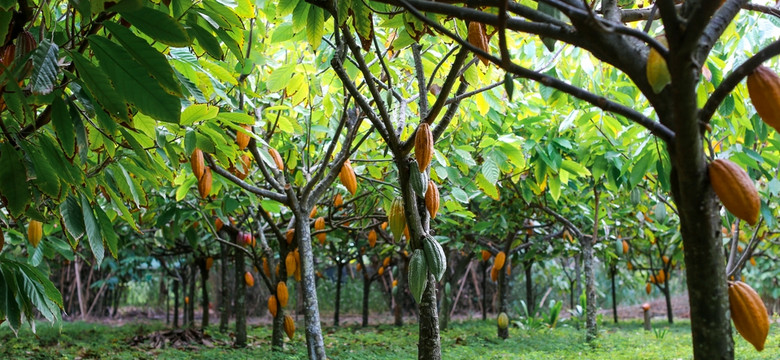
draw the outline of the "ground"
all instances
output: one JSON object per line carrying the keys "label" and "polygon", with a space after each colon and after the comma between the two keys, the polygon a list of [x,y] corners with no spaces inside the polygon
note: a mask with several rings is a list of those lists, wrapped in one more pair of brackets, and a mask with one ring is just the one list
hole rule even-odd
{"label": "ground", "polygon": [[[601,325],[600,337],[592,346],[584,343],[584,333],[565,321],[554,329],[543,328],[530,330],[514,326],[510,330],[510,338],[502,341],[496,337],[495,319],[486,321],[474,320],[453,323],[450,329],[442,332],[443,359],[578,359],[636,360],[641,359],[691,359],[689,322],[681,320],[672,325],[656,318],[653,323],[657,331],[643,331],[639,320],[631,320],[615,325],[610,322]],[[249,347],[245,349],[232,349],[230,336],[219,334],[213,326],[207,330],[207,345],[186,345],[181,348],[151,348],[147,342],[136,345],[138,339],[165,329],[164,323],[153,321],[145,323],[131,323],[116,325],[76,322],[64,322],[61,330],[46,323],[38,323],[36,337],[27,326],[17,337],[5,326],[0,329],[0,359],[6,359],[193,359],[232,359],[261,358],[265,360],[305,359],[305,342],[300,321],[293,340],[288,341],[284,352],[270,353],[270,327],[264,326],[250,326]],[[414,359],[416,352],[417,325],[409,324],[399,328],[385,324],[364,328],[353,326],[338,328],[328,327],[324,329],[328,354],[331,359]],[[780,359],[780,326],[775,318],[765,351],[759,353],[752,346],[735,334],[737,359]]]}

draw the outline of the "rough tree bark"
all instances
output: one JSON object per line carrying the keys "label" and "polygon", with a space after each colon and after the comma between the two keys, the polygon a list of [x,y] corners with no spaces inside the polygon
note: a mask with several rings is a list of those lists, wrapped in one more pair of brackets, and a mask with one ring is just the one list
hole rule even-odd
{"label": "rough tree bark", "polygon": [[[235,339],[234,346],[239,347],[245,347],[247,343],[246,320],[246,309],[245,305],[246,301],[246,283],[244,279],[245,269],[245,253],[242,251],[234,250],[235,270],[235,292],[233,297],[234,301],[234,310],[236,318],[235,325]],[[237,238],[234,243],[238,244]]]}
{"label": "rough tree bark", "polygon": [[367,327],[369,323],[369,309],[370,291],[372,280],[368,274],[364,273],[363,276],[362,306],[362,327]]}
{"label": "rough tree bark", "polygon": [[[310,231],[308,219],[308,215],[311,209],[307,209],[299,207],[297,202],[293,200],[295,211],[295,229],[296,237],[301,258],[301,273],[302,281],[301,283],[303,299],[303,310],[305,322],[305,333],[307,344],[307,352],[310,360],[316,360],[325,359],[326,357],[321,327],[317,296],[313,254]],[[289,198],[295,198],[293,195]],[[292,192],[290,189],[290,196]]]}
{"label": "rough tree bark", "polygon": [[523,262],[523,264],[525,275],[526,298],[526,302],[528,309],[530,315],[535,314],[536,308],[533,290],[533,283],[532,274],[533,260],[528,260]]}

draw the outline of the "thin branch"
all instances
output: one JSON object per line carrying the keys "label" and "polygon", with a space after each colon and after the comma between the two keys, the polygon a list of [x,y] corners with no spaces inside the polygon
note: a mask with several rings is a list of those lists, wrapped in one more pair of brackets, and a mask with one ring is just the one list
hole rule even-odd
{"label": "thin branch", "polygon": [[239,186],[240,187],[251,193],[277,201],[284,204],[288,202],[287,196],[251,185],[240,179],[226,170],[218,166],[210,154],[204,152],[204,157],[213,171]]}

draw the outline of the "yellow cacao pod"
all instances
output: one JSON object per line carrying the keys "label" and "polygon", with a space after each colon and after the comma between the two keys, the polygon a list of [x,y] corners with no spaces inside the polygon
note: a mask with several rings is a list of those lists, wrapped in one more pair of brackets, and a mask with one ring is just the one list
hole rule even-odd
{"label": "yellow cacao pod", "polygon": [[268,152],[269,154],[272,158],[276,166],[279,171],[284,171],[284,163],[280,154],[275,148],[269,147]]}
{"label": "yellow cacao pod", "polygon": [[204,173],[205,169],[204,156],[202,150],[198,148],[195,148],[192,153],[190,159],[191,168],[193,173],[196,177],[196,179],[200,179]]}
{"label": "yellow cacao pod", "polygon": [[253,287],[254,285],[254,279],[253,275],[249,272],[247,270],[244,275],[245,281],[248,287]]}
{"label": "yellow cacao pod", "polygon": [[729,294],[730,310],[735,327],[741,336],[755,347],[759,351],[763,350],[766,338],[768,334],[770,324],[767,311],[763,302],[757,292],[744,282],[737,281],[735,282],[730,282],[728,290]]}
{"label": "yellow cacao pod", "polygon": [[291,316],[289,315],[285,315],[283,327],[288,337],[291,341],[294,336],[295,330],[295,325],[293,320]]}
{"label": "yellow cacao pod", "polygon": [[481,252],[481,256],[483,261],[488,261],[492,256],[492,254],[487,250],[482,250]]}
{"label": "yellow cacao pod", "polygon": [[207,198],[210,194],[211,189],[212,185],[212,174],[210,168],[206,167],[203,174],[198,181],[198,190],[200,195],[203,199]]}
{"label": "yellow cacao pod", "polygon": [[622,243],[622,251],[624,255],[627,254],[628,254],[629,249],[629,245],[627,241],[625,240],[623,240]]}
{"label": "yellow cacao pod", "polygon": [[717,159],[712,162],[709,167],[709,176],[712,187],[724,206],[728,210],[737,217],[753,225],[757,224],[760,208],[760,201],[758,193],[752,181],[746,172],[736,164],[729,160],[723,159]]}
{"label": "yellow cacao pod", "polygon": [[767,67],[763,66],[759,66],[756,70],[747,77],[747,87],[751,101],[756,109],[756,111],[763,121],[772,127],[778,132],[780,128],[780,76]]}
{"label": "yellow cacao pod", "polygon": [[419,126],[416,132],[415,139],[415,145],[414,149],[419,171],[422,172],[427,168],[431,161],[433,153],[433,137],[428,123],[424,122],[419,125]]}
{"label": "yellow cacao pod", "polygon": [[375,230],[371,230],[368,234],[368,241],[371,248],[372,246],[372,248],[376,245],[377,239],[377,234]]}
{"label": "yellow cacao pod", "polygon": [[505,329],[508,327],[509,321],[508,316],[505,312],[501,312],[498,317],[498,327],[501,329]]}
{"label": "yellow cacao pod", "polygon": [[294,229],[290,229],[286,231],[285,239],[288,245],[292,243],[295,237],[295,231]]}
{"label": "yellow cacao pod", "polygon": [[[647,58],[646,71],[646,75],[649,83],[655,93],[660,93],[666,85],[671,82],[671,77],[665,59],[653,48],[651,48]],[[665,47],[668,47],[668,43],[664,34],[655,38]]]}
{"label": "yellow cacao pod", "polygon": [[[263,263],[263,271],[265,275],[269,278],[271,277],[270,271],[270,267],[267,258],[263,257],[262,261]],[[278,272],[277,273],[278,275]]]}
{"label": "yellow cacao pod", "polygon": [[646,286],[646,293],[649,295],[651,293],[652,289],[652,285],[649,283],[647,283]]}
{"label": "yellow cacao pod", "polygon": [[433,220],[436,216],[440,204],[440,200],[438,188],[432,180],[429,180],[428,184],[428,188],[425,197],[425,204],[428,211]]}
{"label": "yellow cacao pod", "polygon": [[276,294],[279,304],[283,309],[287,306],[289,297],[288,289],[285,282],[284,281],[280,281],[277,285]]}
{"label": "yellow cacao pod", "polygon": [[285,261],[287,276],[289,277],[294,275],[296,271],[297,267],[297,263],[294,255],[293,252],[288,252]]}
{"label": "yellow cacao pod", "polygon": [[343,198],[341,194],[339,193],[340,194],[336,194],[334,198],[333,203],[334,208],[338,209],[339,208],[343,205]]}
{"label": "yellow cacao pod", "polygon": [[276,297],[272,294],[268,299],[268,309],[273,318],[275,318],[278,312],[277,301]]}
{"label": "yellow cacao pod", "polygon": [[388,215],[388,220],[390,227],[392,233],[395,241],[399,241],[403,233],[406,226],[406,216],[405,218],[403,199],[400,197],[396,197],[393,201],[391,205],[390,212]]}
{"label": "yellow cacao pod", "polygon": [[251,132],[251,127],[248,125],[241,125],[241,128],[245,131],[237,131],[236,136],[236,142],[240,150],[244,150],[248,145],[250,140],[250,135],[247,133]]}
{"label": "yellow cacao pod", "polygon": [[493,282],[497,282],[500,271],[500,269],[497,269],[494,265],[491,270],[491,274],[490,275],[491,279]]}
{"label": "yellow cacao pod", "polygon": [[[471,21],[468,27],[468,42],[472,45],[488,53],[489,53],[489,44],[484,24],[479,22]],[[478,57],[484,65],[488,65],[489,61],[488,59],[482,56],[478,55]]]}
{"label": "yellow cacao pod", "polygon": [[503,267],[505,263],[506,257],[506,256],[505,252],[501,251],[496,256],[494,262],[494,267],[498,270],[500,271]]}
{"label": "yellow cacao pod", "polygon": [[34,220],[30,220],[27,231],[28,239],[29,243],[34,247],[37,248],[42,238],[43,233],[42,232],[42,225],[43,225],[40,221]]}
{"label": "yellow cacao pod", "polygon": [[341,182],[349,192],[353,195],[355,195],[357,187],[356,176],[349,160],[346,160],[343,165],[339,173],[339,177]]}

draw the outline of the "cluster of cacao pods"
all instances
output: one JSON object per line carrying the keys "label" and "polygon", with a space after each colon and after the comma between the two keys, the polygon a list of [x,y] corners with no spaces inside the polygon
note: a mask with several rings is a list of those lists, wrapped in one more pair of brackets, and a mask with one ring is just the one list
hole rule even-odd
{"label": "cluster of cacao pods", "polygon": [[440,244],[431,235],[425,235],[422,240],[423,244],[422,249],[415,249],[412,254],[409,265],[409,272],[408,277],[410,290],[415,300],[420,304],[428,279],[428,272],[430,271],[436,281],[440,281],[446,270],[446,257]]}
{"label": "cluster of cacao pods", "polygon": [[211,169],[205,166],[204,159],[204,155],[201,149],[195,147],[190,157],[190,163],[192,171],[198,181],[198,190],[201,198],[206,199],[210,194],[213,180],[212,177]]}

